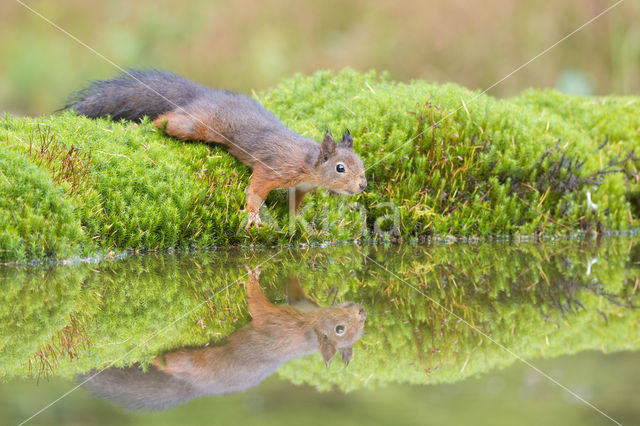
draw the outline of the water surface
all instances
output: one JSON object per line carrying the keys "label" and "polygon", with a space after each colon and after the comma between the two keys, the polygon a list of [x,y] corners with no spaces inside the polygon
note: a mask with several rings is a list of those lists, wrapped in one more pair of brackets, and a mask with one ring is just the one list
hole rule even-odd
{"label": "water surface", "polygon": [[[6,383],[0,385],[2,415],[18,424],[74,386],[76,375],[105,368],[148,367],[158,356],[187,347],[209,347],[223,344],[234,332],[250,323],[245,291],[246,265],[263,265],[259,284],[269,301],[285,305],[288,283],[296,276],[309,297],[324,307],[351,300],[362,305],[367,313],[363,336],[353,345],[353,356],[347,368],[335,359],[328,369],[320,353],[293,359],[253,390],[230,396],[206,396],[171,410],[150,414],[125,412],[115,403],[97,399],[81,388],[32,420],[65,423],[92,415],[77,408],[79,399],[114,421],[136,424],[169,422],[178,412],[193,415],[194,422],[212,410],[222,413],[267,413],[270,419],[281,422],[318,418],[314,413],[335,407],[343,424],[354,424],[360,416],[382,425],[395,415],[399,424],[429,424],[428,410],[435,424],[467,422],[494,424],[513,418],[514,413],[539,413],[542,419],[564,419],[557,424],[614,424],[605,416],[630,424],[640,419],[637,386],[640,341],[638,301],[640,247],[635,239],[606,239],[600,242],[558,241],[543,243],[491,243],[456,245],[370,247],[332,247],[301,250],[222,251],[160,256],[153,255],[62,267],[0,269],[2,292],[0,372]],[[295,402],[297,409],[278,410],[282,398]],[[576,394],[572,394],[536,371],[537,368]],[[529,414],[523,424],[543,424]],[[606,416],[587,405],[581,398],[603,411]],[[48,410],[62,417],[53,420]]]}

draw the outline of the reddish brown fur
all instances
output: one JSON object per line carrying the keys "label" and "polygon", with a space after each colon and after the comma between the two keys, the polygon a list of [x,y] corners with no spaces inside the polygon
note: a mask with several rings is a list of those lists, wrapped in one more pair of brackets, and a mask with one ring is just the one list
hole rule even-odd
{"label": "reddish brown fur", "polygon": [[[295,187],[299,184],[304,184],[305,188],[296,188],[294,210],[296,214],[306,195],[319,187],[326,187],[338,192],[350,194],[360,192],[363,188],[362,182],[367,182],[362,173],[363,167],[357,156],[349,155],[349,149],[339,149],[331,137],[327,135],[320,150],[316,153],[305,144],[295,144],[290,148],[300,147],[300,149],[292,149],[285,150],[277,144],[273,145],[275,151],[272,157],[280,160],[278,164],[270,165],[252,155],[250,149],[243,149],[240,143],[230,141],[219,131],[215,129],[214,124],[204,111],[199,111],[198,115],[192,116],[179,112],[170,112],[159,116],[154,122],[155,126],[164,130],[167,134],[182,140],[196,140],[227,145],[231,153],[244,163],[253,168],[253,171],[247,191],[247,199],[246,210],[249,214],[248,227],[254,224],[258,227],[261,223],[258,212],[267,195],[274,189]],[[336,178],[333,169],[333,165],[339,162],[344,163],[354,180],[344,181],[344,177]],[[323,165],[333,158],[329,172]],[[309,164],[309,153],[317,157],[313,163]]]}

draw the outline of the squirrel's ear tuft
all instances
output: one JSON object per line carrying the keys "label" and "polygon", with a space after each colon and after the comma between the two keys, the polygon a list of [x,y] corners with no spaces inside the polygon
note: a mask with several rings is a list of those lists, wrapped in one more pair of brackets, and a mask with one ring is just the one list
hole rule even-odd
{"label": "squirrel's ear tuft", "polygon": [[343,363],[344,361],[345,366],[348,366],[349,363],[352,358],[353,352],[353,351],[352,347],[347,347],[345,348],[339,348],[338,351],[340,352]]}
{"label": "squirrel's ear tuft", "polygon": [[336,347],[335,343],[331,342],[328,337],[324,334],[316,330],[316,334],[318,339],[319,344],[320,352],[326,365],[329,366],[333,357],[336,352]]}
{"label": "squirrel's ear tuft", "polygon": [[299,280],[297,276],[291,276],[289,282],[287,293],[287,300],[289,305],[303,305],[309,307],[318,307],[318,304],[307,295],[301,285]]}
{"label": "squirrel's ear tuft", "polygon": [[321,144],[321,150],[320,157],[321,155],[320,161],[324,162],[328,160],[330,156],[334,154],[336,149],[336,144],[330,132],[327,132]]}
{"label": "squirrel's ear tuft", "polygon": [[353,150],[353,139],[348,129],[347,128],[343,134],[341,141],[338,146],[342,148]]}

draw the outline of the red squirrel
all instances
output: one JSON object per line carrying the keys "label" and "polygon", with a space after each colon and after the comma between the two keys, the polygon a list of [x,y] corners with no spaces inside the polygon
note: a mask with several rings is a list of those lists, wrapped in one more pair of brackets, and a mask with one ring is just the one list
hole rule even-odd
{"label": "red squirrel", "polygon": [[91,118],[106,117],[136,121],[148,116],[157,128],[163,129],[169,135],[182,140],[196,140],[225,145],[230,153],[253,170],[247,192],[246,210],[249,215],[246,227],[261,225],[259,210],[268,193],[277,188],[295,188],[295,213],[306,195],[321,186],[339,194],[352,195],[363,191],[367,185],[362,160],[353,152],[353,139],[347,130],[338,144],[328,132],[320,144],[290,130],[271,113],[255,100],[235,92],[207,88],[170,72],[152,69],[148,70],[130,70],[113,79],[94,81],[86,88],[76,93],[70,103],[64,107]]}
{"label": "red squirrel", "polygon": [[244,390],[257,385],[288,360],[319,351],[326,363],[330,363],[337,350],[347,365],[352,357],[352,346],[360,337],[363,331],[366,313],[362,306],[349,301],[330,307],[321,307],[306,295],[297,278],[292,278],[288,288],[288,301],[290,306],[277,306],[268,301],[258,284],[260,269],[256,267],[249,275],[246,285],[251,322],[233,333],[221,344],[207,347],[178,349],[157,357],[146,373],[136,366],[124,368],[110,367],[98,373],[90,372],[79,377],[84,387],[101,397],[115,400],[130,408],[156,410],[169,408],[200,396],[225,394]]}

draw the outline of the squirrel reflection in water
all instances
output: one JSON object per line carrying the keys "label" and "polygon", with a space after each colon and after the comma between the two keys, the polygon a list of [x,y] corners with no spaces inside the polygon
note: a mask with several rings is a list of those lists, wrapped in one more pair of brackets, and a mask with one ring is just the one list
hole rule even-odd
{"label": "squirrel reflection in water", "polygon": [[291,278],[288,290],[288,305],[279,306],[270,303],[260,288],[259,281],[260,268],[249,270],[246,286],[251,322],[233,333],[219,345],[201,348],[186,348],[168,352],[154,360],[145,373],[138,367],[119,368],[111,367],[92,377],[97,372],[90,372],[78,377],[84,386],[98,396],[114,400],[129,408],[157,410],[169,408],[200,396],[226,394],[241,391],[255,386],[273,373],[280,365],[294,358],[320,351],[327,366],[338,351],[346,365],[352,357],[352,346],[362,334],[366,315],[365,309],[352,301],[329,307],[321,307],[306,295],[297,278]]}

